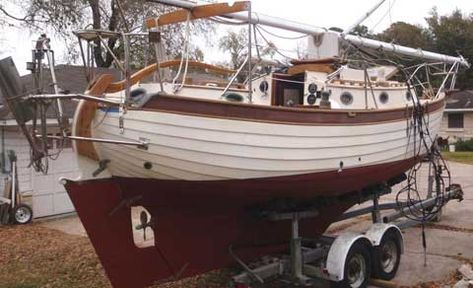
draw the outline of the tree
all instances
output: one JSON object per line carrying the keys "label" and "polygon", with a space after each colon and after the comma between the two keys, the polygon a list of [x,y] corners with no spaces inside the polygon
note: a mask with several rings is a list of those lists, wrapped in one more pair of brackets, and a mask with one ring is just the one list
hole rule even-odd
{"label": "tree", "polygon": [[[218,45],[220,50],[230,53],[230,67],[236,70],[242,65],[245,60],[247,56],[248,50],[248,29],[243,28],[237,32],[233,31],[228,31],[226,35],[219,39]],[[268,56],[271,58],[273,58],[276,52],[277,48],[275,44],[269,41],[267,43],[265,39],[261,39],[261,37],[257,37],[258,39],[253,44],[257,45],[257,48],[259,51],[260,56]],[[255,53],[252,57],[258,57]],[[260,43],[265,43],[265,45],[261,45]]]}
{"label": "tree", "polygon": [[428,50],[432,50],[433,46],[433,40],[431,35],[429,31],[419,26],[410,24],[403,22],[397,22],[392,24],[389,28],[384,31],[376,36],[376,38],[382,41],[388,42],[392,42],[392,43],[415,48],[420,48]]}
{"label": "tree", "polygon": [[220,38],[218,46],[222,50],[230,53],[230,62],[232,69],[237,69],[241,66],[245,59],[247,55],[247,50],[248,44],[248,33],[247,29],[242,29],[238,31],[240,32],[228,31],[227,35]]}
{"label": "tree", "polygon": [[[473,60],[473,15],[465,16],[463,15],[460,10],[453,11],[452,14],[444,16],[439,16],[436,10],[433,9],[430,16],[426,19],[434,41],[436,50],[446,54],[455,55],[461,55],[470,60]],[[473,87],[473,73],[472,69],[462,69],[458,79],[458,87],[464,89]]]}
{"label": "tree", "polygon": [[[20,11],[25,11],[23,15],[12,15],[4,6],[0,6],[0,15],[13,21],[19,22],[28,28],[37,30],[44,29],[52,30],[70,44],[76,39],[70,32],[76,30],[87,28],[115,31],[140,31],[145,19],[157,16],[170,11],[174,8],[138,0],[70,0],[66,1],[58,0],[30,0],[24,1],[10,0],[10,6],[17,7]],[[167,54],[173,57],[179,53],[184,41],[183,33],[185,24],[162,26],[164,44]],[[95,40],[94,56],[97,66],[108,67],[112,64],[113,58],[100,41]],[[192,22],[192,31],[204,36],[212,27],[209,22],[201,21]],[[115,38],[106,39],[106,45],[113,51],[119,55],[123,53],[122,43]],[[146,45],[144,39],[132,42],[138,46]]]}

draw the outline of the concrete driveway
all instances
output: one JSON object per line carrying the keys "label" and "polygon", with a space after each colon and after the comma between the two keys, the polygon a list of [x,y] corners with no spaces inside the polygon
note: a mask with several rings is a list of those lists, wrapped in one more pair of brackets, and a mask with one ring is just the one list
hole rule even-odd
{"label": "concrete driveway", "polygon": [[402,285],[412,285],[420,282],[435,281],[443,279],[455,272],[464,262],[473,262],[473,165],[449,162],[452,175],[452,182],[462,185],[464,193],[464,200],[460,202],[454,200],[448,203],[444,210],[440,221],[431,225],[426,228],[427,252],[427,261],[425,267],[422,243],[421,228],[417,227],[406,229],[404,234],[406,249],[402,259],[400,268],[394,281]]}
{"label": "concrete driveway", "polygon": [[[403,286],[412,286],[424,282],[437,281],[448,278],[464,263],[473,261],[473,165],[449,162],[449,166],[452,176],[452,183],[461,184],[464,192],[464,199],[461,203],[453,199],[444,208],[439,222],[430,224],[425,228],[426,240],[426,265],[424,265],[424,250],[422,244],[422,230],[420,226],[411,227],[403,230],[405,249],[398,272],[393,282]],[[334,231],[349,231],[360,232],[366,230],[371,223],[371,218],[366,216],[333,224],[327,232]],[[394,186],[392,193],[381,198],[379,203],[395,201],[397,192],[405,183]],[[425,165],[420,171],[420,179],[427,179],[428,171]],[[351,208],[356,209],[372,204],[365,203]],[[420,187],[426,187],[427,182],[423,182]],[[382,212],[382,216],[390,213],[391,211]]]}
{"label": "concrete driveway", "polygon": [[[462,263],[473,261],[473,165],[469,165],[450,162],[449,164],[452,174],[452,182],[463,185],[464,199],[461,203],[452,200],[444,209],[440,222],[429,225],[426,229],[427,248],[426,252],[426,265],[424,265],[424,254],[422,245],[421,228],[417,227],[408,228],[403,231],[405,246],[405,252],[402,258],[400,268],[394,281],[399,285],[412,286],[421,282],[437,281],[447,278],[459,268]],[[49,228],[60,230],[66,233],[87,237],[86,233],[77,216],[67,217],[67,218],[45,221],[41,224]],[[330,227],[328,231],[361,231],[370,225],[371,221],[369,217],[361,217],[354,219],[337,223]],[[396,186],[392,193],[382,197],[381,202],[393,201],[396,197]],[[142,241],[142,231],[135,231],[135,241]],[[139,212],[135,211],[133,215],[133,223],[138,224]],[[420,171],[426,175],[426,168]],[[352,209],[360,208],[359,204]]]}

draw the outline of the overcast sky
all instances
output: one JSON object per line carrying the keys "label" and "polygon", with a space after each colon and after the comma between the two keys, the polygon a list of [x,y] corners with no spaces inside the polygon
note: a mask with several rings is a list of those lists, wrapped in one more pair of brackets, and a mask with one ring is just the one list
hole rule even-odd
{"label": "overcast sky", "polygon": [[[372,7],[379,0],[339,0],[335,1],[305,0],[288,0],[284,1],[266,0],[252,0],[252,11],[322,27],[336,27],[345,28],[351,25]],[[436,6],[440,15],[449,14],[457,8],[467,15],[473,12],[473,1],[461,0],[388,0],[363,24],[376,32],[384,31],[392,22],[402,21],[423,26],[427,25],[424,18],[428,16],[432,8]],[[0,58],[12,55],[22,75],[26,73],[25,62],[30,60],[32,41],[39,36],[24,29],[9,28],[0,33]],[[52,45],[56,48],[57,62],[60,63],[64,53],[64,46],[59,39],[53,39]]]}
{"label": "overcast sky", "polygon": [[[315,0],[311,1],[303,0],[288,0],[284,1],[264,0],[254,0],[252,6],[254,10],[263,13],[324,27],[329,27],[336,26],[343,28],[351,25],[376,4],[379,0],[349,0],[325,1]],[[473,1],[467,0],[388,0],[364,23],[371,29],[381,20],[374,31],[381,31],[388,27],[391,22],[403,21],[414,24],[426,25],[424,18],[428,16],[431,9],[435,6],[438,10],[440,15],[448,14],[457,8],[468,14],[473,12]],[[389,6],[392,6],[390,17],[388,11]],[[387,13],[386,17],[382,17]]]}

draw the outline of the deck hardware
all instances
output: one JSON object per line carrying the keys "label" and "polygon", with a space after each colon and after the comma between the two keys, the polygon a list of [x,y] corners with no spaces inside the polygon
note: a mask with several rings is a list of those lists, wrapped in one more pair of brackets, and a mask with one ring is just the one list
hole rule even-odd
{"label": "deck hardware", "polygon": [[104,159],[99,161],[99,166],[92,174],[93,177],[97,177],[100,173],[107,169],[108,164],[111,162],[109,159]]}
{"label": "deck hardware", "polygon": [[331,109],[331,101],[330,103],[331,90],[327,90],[329,91],[322,91],[321,94],[320,108],[325,109]]}
{"label": "deck hardware", "polygon": [[146,138],[140,137],[139,140],[140,144],[136,147],[143,150],[148,150],[148,147],[150,143],[150,140]]}

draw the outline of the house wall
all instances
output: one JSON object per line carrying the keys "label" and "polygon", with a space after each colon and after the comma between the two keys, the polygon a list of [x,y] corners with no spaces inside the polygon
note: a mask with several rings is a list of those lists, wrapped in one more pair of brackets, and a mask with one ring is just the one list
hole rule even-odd
{"label": "house wall", "polygon": [[458,139],[467,140],[473,138],[473,112],[464,112],[464,128],[448,128],[448,112],[445,112],[442,119],[441,128],[439,135],[444,138],[449,137],[449,142],[452,143],[456,142]]}
{"label": "house wall", "polygon": [[[74,211],[73,206],[64,188],[59,182],[59,177],[75,178],[79,176],[79,169],[72,148],[66,148],[62,150],[57,160],[48,160],[49,167],[48,172],[45,176],[42,172],[36,172],[30,165],[30,150],[29,143],[17,127],[2,127],[3,131],[3,142],[0,143],[0,151],[6,151],[11,150],[15,151],[17,158],[17,166],[19,186],[19,190],[23,197],[23,201],[31,206],[33,210],[33,214],[35,218],[55,215]],[[3,143],[5,147],[2,147]]]}
{"label": "house wall", "polygon": [[32,170],[29,166],[30,152],[30,148],[28,143],[21,133],[16,128],[13,130],[10,128],[6,128],[3,132],[4,141],[0,144],[2,146],[4,142],[5,147],[0,151],[5,151],[5,158],[7,158],[7,151],[11,150],[15,151],[17,158],[17,167],[20,192],[26,196],[30,195],[33,190],[32,185]]}

